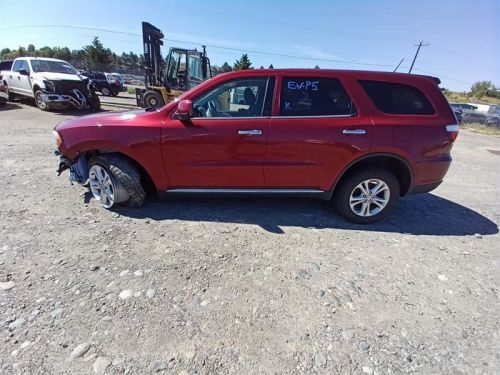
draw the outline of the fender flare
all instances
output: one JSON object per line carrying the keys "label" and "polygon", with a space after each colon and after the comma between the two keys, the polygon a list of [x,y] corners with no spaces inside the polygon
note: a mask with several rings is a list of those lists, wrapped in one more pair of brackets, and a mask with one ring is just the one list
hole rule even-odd
{"label": "fender flare", "polygon": [[343,168],[342,172],[338,175],[328,193],[328,199],[332,198],[334,191],[339,182],[350,169],[358,163],[371,158],[378,157],[388,157],[396,159],[403,163],[407,168],[409,172],[410,177],[409,190],[403,195],[406,195],[413,185],[414,177],[414,171],[413,167],[409,161],[403,157],[397,154],[386,152],[378,152],[364,155],[356,159]]}

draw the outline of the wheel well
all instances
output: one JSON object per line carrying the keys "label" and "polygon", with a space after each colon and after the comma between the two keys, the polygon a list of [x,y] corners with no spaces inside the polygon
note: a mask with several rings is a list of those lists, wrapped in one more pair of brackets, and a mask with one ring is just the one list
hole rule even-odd
{"label": "wheel well", "polygon": [[40,88],[37,84],[33,86],[33,94],[35,94],[37,90],[41,89]]}
{"label": "wheel well", "polygon": [[365,170],[371,168],[380,168],[388,170],[392,172],[398,180],[400,187],[400,195],[403,196],[409,191],[412,181],[412,172],[408,163],[399,157],[388,155],[376,155],[372,156],[369,156],[355,162],[347,168],[336,182],[333,191],[348,177],[361,170]]}
{"label": "wheel well", "polygon": [[103,150],[88,150],[85,155],[88,162],[92,156],[102,154],[115,154],[120,156],[130,161],[138,170],[141,176],[141,183],[143,187],[147,193],[156,193],[156,188],[152,178],[151,177],[144,167],[135,160],[127,155],[120,152],[111,151]]}

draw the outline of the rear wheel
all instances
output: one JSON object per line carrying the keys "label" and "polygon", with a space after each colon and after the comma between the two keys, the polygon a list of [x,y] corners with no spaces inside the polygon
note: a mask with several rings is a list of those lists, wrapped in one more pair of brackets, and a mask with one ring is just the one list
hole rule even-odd
{"label": "rear wheel", "polygon": [[109,88],[105,87],[104,86],[101,90],[101,93],[105,96],[111,96],[111,92]]}
{"label": "rear wheel", "polygon": [[140,207],[145,203],[146,194],[141,183],[141,177],[139,172],[135,166],[128,160],[119,155],[113,154],[102,154],[92,158],[89,163],[89,186],[92,194],[96,200],[98,200],[102,207],[109,209],[116,205],[121,203],[133,207]]}
{"label": "rear wheel", "polygon": [[161,107],[165,104],[161,95],[156,92],[152,91],[148,91],[144,96],[144,104],[146,108],[156,108]]}
{"label": "rear wheel", "polygon": [[43,93],[41,90],[37,90],[35,93],[35,98],[34,96],[36,106],[41,110],[43,111],[47,111],[49,108],[49,106],[42,100]]}
{"label": "rear wheel", "polygon": [[334,197],[334,203],[338,212],[347,219],[352,222],[363,224],[373,223],[381,220],[388,216],[395,206],[400,194],[400,188],[397,178],[389,171],[382,169],[370,169],[357,172],[347,177],[336,190]]}

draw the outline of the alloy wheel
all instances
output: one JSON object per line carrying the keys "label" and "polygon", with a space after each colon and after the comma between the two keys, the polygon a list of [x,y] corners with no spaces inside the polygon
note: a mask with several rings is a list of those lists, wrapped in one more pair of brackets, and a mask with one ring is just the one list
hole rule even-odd
{"label": "alloy wheel", "polygon": [[107,208],[107,209],[112,207],[115,201],[115,186],[111,177],[109,173],[102,167],[96,164],[91,167],[89,171],[89,182],[91,191],[95,199],[99,201],[102,207]]}
{"label": "alloy wheel", "polygon": [[350,195],[349,204],[352,212],[361,217],[370,217],[378,214],[388,205],[390,198],[390,190],[388,186],[384,181],[377,179],[370,179],[361,182],[354,188]]}

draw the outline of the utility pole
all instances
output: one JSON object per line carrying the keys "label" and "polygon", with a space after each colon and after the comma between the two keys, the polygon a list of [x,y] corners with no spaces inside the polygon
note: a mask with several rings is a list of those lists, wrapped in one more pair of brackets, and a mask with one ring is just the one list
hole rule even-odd
{"label": "utility pole", "polygon": [[393,72],[396,72],[397,70],[404,60],[404,59],[403,57],[396,67]]}
{"label": "utility pole", "polygon": [[412,70],[421,47],[423,46],[427,46],[429,45],[428,43],[424,44],[423,41],[419,41],[421,42],[417,45],[414,45],[418,47],[415,55],[410,68],[409,71],[410,74]]}

